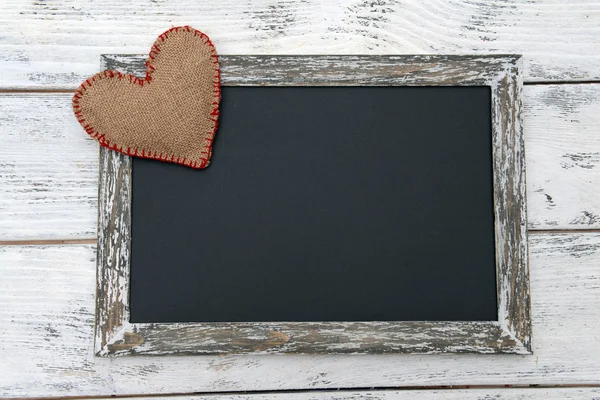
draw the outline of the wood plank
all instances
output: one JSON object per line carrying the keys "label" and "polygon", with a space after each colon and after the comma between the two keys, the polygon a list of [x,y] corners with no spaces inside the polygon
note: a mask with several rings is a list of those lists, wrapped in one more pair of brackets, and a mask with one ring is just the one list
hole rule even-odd
{"label": "wood plank", "polygon": [[[98,146],[83,131],[73,116],[71,109],[70,94],[0,94],[0,125],[2,129],[2,145],[0,149],[0,234],[0,240],[57,240],[95,237],[97,212],[97,196]],[[523,117],[527,166],[528,216],[530,229],[600,229],[600,199],[596,189],[600,184],[600,121],[600,84],[580,85],[536,85],[524,87],[524,113]]]}
{"label": "wood plank", "polygon": [[597,192],[600,182],[600,84],[583,84],[581,85],[538,85],[525,87],[524,110],[523,118],[526,145],[529,229],[600,229],[600,197]]}
{"label": "wood plank", "polygon": [[1,128],[0,165],[0,240],[55,239],[71,239],[94,238],[96,233],[98,162],[98,146],[80,127],[71,110],[71,94],[1,94],[0,99],[0,124]]}
{"label": "wood plank", "polygon": [[[356,400],[360,399],[377,400],[410,400],[414,399],[467,400],[521,400],[525,399],[536,400],[597,400],[600,393],[600,388],[509,388],[505,389],[452,389],[430,390],[372,390],[350,391],[315,391],[296,393],[279,393],[206,395],[186,396],[166,396],[161,398],[167,400],[285,400]],[[140,397],[139,400],[150,400],[155,399],[150,397]],[[110,400],[107,398],[99,400]]]}
{"label": "wood plank", "polygon": [[500,53],[523,54],[525,62],[525,80],[530,81],[600,79],[600,41],[596,40],[600,32],[600,3],[583,0],[562,3],[549,0],[532,2],[523,0],[509,2],[468,0],[448,2],[433,0],[407,0],[400,2],[357,0],[330,2],[315,0],[287,0],[244,3],[234,0],[217,0],[194,2],[180,0],[172,2],[136,0],[125,4],[118,0],[108,0],[100,2],[67,0],[26,2],[10,0],[0,3],[0,24],[3,28],[0,43],[0,88],[76,88],[82,80],[98,71],[98,58],[101,53],[146,54],[157,36],[172,26],[189,24],[205,32],[212,38],[220,54],[463,54]]}
{"label": "wood plank", "polygon": [[0,396],[57,396],[205,392],[218,391],[420,386],[534,384],[600,384],[600,244],[600,233],[575,233],[571,234],[530,234],[532,307],[534,356],[498,355],[338,355],[314,356],[292,355],[172,357],[127,357],[115,359],[93,357],[93,320],[95,281],[95,249],[89,245],[43,246],[1,246],[0,251],[0,358]]}

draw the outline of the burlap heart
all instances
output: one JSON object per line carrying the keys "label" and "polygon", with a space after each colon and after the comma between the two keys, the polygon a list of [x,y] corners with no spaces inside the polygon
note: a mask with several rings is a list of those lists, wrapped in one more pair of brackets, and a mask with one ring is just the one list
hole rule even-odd
{"label": "burlap heart", "polygon": [[172,28],[160,35],[152,47],[146,65],[146,75],[144,79],[109,70],[98,73],[82,83],[73,97],[73,107],[75,115],[85,130],[103,146],[133,156],[156,159],[185,165],[194,168],[205,168],[209,163],[212,145],[218,121],[220,96],[220,76],[217,52],[207,35],[188,26]]}

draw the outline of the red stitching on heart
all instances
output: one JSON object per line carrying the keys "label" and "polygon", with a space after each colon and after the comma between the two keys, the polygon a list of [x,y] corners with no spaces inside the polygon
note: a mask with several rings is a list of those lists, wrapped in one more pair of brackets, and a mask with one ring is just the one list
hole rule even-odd
{"label": "red stitching on heart", "polygon": [[168,155],[163,153],[155,153],[146,152],[143,148],[140,153],[137,148],[124,148],[106,139],[104,134],[101,134],[85,123],[85,119],[78,117],[78,121],[89,135],[97,140],[101,146],[120,152],[127,155],[150,159],[157,159],[178,164],[182,164],[194,168],[201,169],[208,166],[215,134],[218,127],[219,105],[221,96],[220,81],[220,70],[218,64],[218,56],[215,48],[209,37],[204,33],[189,26],[174,27],[161,34],[152,47],[149,54],[149,60],[145,62],[146,70],[145,78],[141,79],[129,74],[123,74],[118,71],[106,70],[96,74],[83,82],[75,92],[72,100],[74,112],[77,117],[81,114],[79,101],[87,89],[85,85],[87,82],[88,88],[92,86],[90,80],[95,83],[97,79],[109,79],[115,76],[120,80],[124,77],[128,77],[130,82],[144,87],[144,83],[150,84],[152,78],[151,76],[155,69],[151,62],[156,56],[160,52],[160,48],[157,44],[158,40],[165,41],[170,33],[174,31],[178,33],[180,29],[184,29],[188,32],[193,32],[194,36],[200,36],[204,44],[208,45],[211,49],[211,58],[214,69],[213,91],[218,100],[212,101],[212,108],[210,114],[210,118],[214,123],[213,129],[206,134],[204,151],[200,152],[208,157],[199,158],[203,161],[199,163],[179,156],[175,160],[175,154]]}

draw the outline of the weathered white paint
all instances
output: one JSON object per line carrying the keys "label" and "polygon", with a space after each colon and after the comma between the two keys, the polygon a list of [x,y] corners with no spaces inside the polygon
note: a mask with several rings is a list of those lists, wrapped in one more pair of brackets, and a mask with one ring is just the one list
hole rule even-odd
{"label": "weathered white paint", "polygon": [[496,355],[440,355],[284,356],[270,355],[248,356],[147,357],[93,358],[93,320],[95,277],[94,246],[73,245],[61,246],[0,246],[0,396],[62,396],[252,390],[454,385],[557,384],[599,383],[600,367],[600,233],[571,233],[567,234],[530,234],[531,280],[534,356]]}
{"label": "weathered white paint", "polygon": [[600,78],[600,23],[600,3],[582,0],[565,2],[545,1],[411,0],[334,0],[268,0],[260,2],[242,2],[235,0],[185,1],[137,0],[124,3],[119,0],[86,0],[24,1],[6,0],[0,3],[0,88],[76,88],[83,79],[97,72],[99,55],[103,53],[146,53],[158,34],[172,26],[191,25],[205,32],[212,38],[220,54],[450,54],[511,53],[525,55],[525,80],[591,80]]}
{"label": "weathered white paint", "polygon": [[[411,400],[415,399],[422,400],[434,399],[447,400],[519,400],[596,400],[600,398],[600,388],[514,388],[509,389],[463,389],[441,390],[419,390],[401,391],[395,390],[327,391],[321,391],[298,393],[274,393],[258,394],[220,395],[161,397],[165,400]],[[140,397],[139,400],[154,400],[155,398]]]}
{"label": "weathered white paint", "polygon": [[39,239],[72,239],[96,237],[97,215],[98,146],[79,126],[72,112],[70,102],[71,94],[8,94],[0,95],[0,240]]}
{"label": "weathered white paint", "polygon": [[539,85],[525,87],[524,110],[524,128],[526,143],[528,201],[529,211],[529,227],[537,229],[600,229],[600,197],[599,193],[600,181],[600,84],[582,84],[580,85]]}
{"label": "weathered white paint", "polygon": [[[69,93],[0,94],[0,240],[95,238],[97,211],[98,146],[81,128],[73,116]],[[600,197],[597,190],[600,181],[600,84],[524,86],[523,115],[527,167],[528,209],[529,228],[537,229],[600,229]]]}
{"label": "weathered white paint", "polygon": [[[198,390],[220,390],[424,385],[540,383],[553,384],[600,383],[600,281],[600,238],[594,233],[530,236],[535,355],[531,357],[491,356],[274,356],[107,359],[92,358],[94,279],[94,251],[92,246],[0,247],[0,396],[56,396],[61,395],[194,392]],[[600,80],[600,4],[594,1],[578,1],[372,0],[268,0],[250,3],[233,0],[188,1],[136,0],[131,2],[80,0],[30,1],[4,0],[0,5],[0,88],[75,88],[83,78],[97,72],[100,53],[146,53],[157,34],[173,25],[191,24],[212,36],[221,54],[409,54],[524,53],[526,80]],[[0,95],[0,240],[95,238],[97,148],[71,119],[69,94]],[[598,144],[600,95],[596,85],[525,86],[524,99],[530,229],[600,229]],[[435,391],[373,392],[370,398],[517,399],[599,399],[598,389],[491,389]],[[221,399],[294,399],[365,398],[365,393],[315,393],[215,396]]]}

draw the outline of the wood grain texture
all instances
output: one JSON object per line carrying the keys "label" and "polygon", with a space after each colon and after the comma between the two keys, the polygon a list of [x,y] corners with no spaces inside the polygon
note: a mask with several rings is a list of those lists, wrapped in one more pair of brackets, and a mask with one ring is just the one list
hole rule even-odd
{"label": "wood grain texture", "polygon": [[[95,238],[97,219],[97,196],[98,146],[79,126],[71,111],[71,94],[51,93],[47,94],[31,93],[27,94],[0,94],[0,202],[0,240]],[[528,213],[528,225],[530,229],[600,229],[600,198],[597,194],[600,183],[600,120],[600,84],[572,85],[543,85],[523,86],[523,122],[525,139]]]}
{"label": "wood grain texture", "polygon": [[[283,56],[279,55],[267,56],[260,55],[254,56],[220,56],[221,85],[226,86],[406,86],[424,86],[428,85],[445,86],[488,86],[499,82],[499,75],[517,66],[521,68],[521,56],[501,54],[492,56],[411,55],[403,56],[368,56],[360,55],[352,56],[344,55],[308,56],[304,55],[292,56]],[[100,57],[105,68],[144,77],[146,55],[118,55],[108,54]]]}
{"label": "wood grain texture", "polygon": [[[358,384],[400,386],[455,384],[554,384],[599,383],[599,353],[600,239],[594,233],[567,235],[530,235],[533,322],[536,355],[532,358],[493,356],[270,356],[179,358],[105,360],[92,357],[95,252],[91,246],[0,246],[0,396],[57,396],[162,393],[248,389],[350,387]],[[232,0],[195,2],[135,0],[131,2],[79,0],[33,1],[6,0],[0,3],[0,88],[74,88],[86,77],[96,72],[100,53],[146,53],[158,33],[173,25],[191,24],[209,33],[222,54],[315,54],[524,53],[526,80],[594,80],[600,76],[599,3],[591,1],[415,1],[270,1],[243,3]],[[600,182],[597,165],[600,95],[597,84],[524,87],[524,131],[526,136],[529,227],[536,229],[598,229],[600,197],[596,195]],[[96,163],[97,146],[77,141],[76,123],[54,123],[53,118],[71,114],[69,101],[47,100],[37,93],[24,96],[27,107],[0,107],[0,143],[11,153],[20,153],[12,167],[24,178],[12,180],[3,164],[0,168],[0,222],[11,219],[3,228],[7,238],[53,238],[58,225],[61,238],[85,236],[96,227],[95,183],[91,183],[83,169],[69,169],[50,161],[43,168],[48,195],[58,187],[89,190],[94,205],[81,198],[62,208],[51,195],[41,196],[35,190],[38,181],[25,179],[37,169],[28,160],[43,159],[48,153],[34,141],[60,142],[62,157],[64,149],[73,149]],[[427,398],[412,394],[437,393],[433,398],[566,399],[597,399],[597,389],[493,389],[486,393],[479,391],[403,392],[391,398]],[[18,139],[7,139],[6,117],[26,122]],[[64,214],[81,208],[72,221],[64,222]],[[42,210],[38,219],[28,216],[29,208]],[[20,207],[21,203],[34,200],[30,207]],[[7,203],[14,194],[19,201]]]}
{"label": "wood grain texture", "polygon": [[[104,172],[100,176],[98,197],[99,201],[98,214],[98,240],[97,255],[98,265],[104,266],[97,269],[95,336],[95,349],[101,349],[109,343],[110,338],[116,335],[129,339],[136,334],[121,332],[123,328],[123,321],[129,321],[129,271],[130,249],[131,215],[131,158],[120,153],[100,147],[99,169]],[[132,344],[140,344],[138,340],[134,340]]]}
{"label": "wood grain texture", "polygon": [[[600,388],[573,388],[569,389],[557,388],[512,388],[510,389],[467,389],[415,390],[405,391],[399,390],[323,391],[315,391],[300,393],[231,394],[221,395],[162,397],[167,400],[284,400],[387,400],[439,399],[444,400],[533,400],[596,400],[600,398]],[[140,397],[140,400],[151,400],[151,398]]]}
{"label": "wood grain texture", "polygon": [[600,198],[598,190],[600,186],[600,111],[600,84],[584,84],[582,85],[540,85],[525,87],[524,114],[524,128],[526,140],[527,175],[528,183],[529,227],[535,229],[600,229]]}
{"label": "wood grain texture", "polygon": [[[491,87],[494,196],[498,314],[498,320],[486,322],[326,322],[133,324],[129,322],[129,286],[131,226],[131,159],[102,147],[100,153],[99,225],[96,324],[96,354],[100,356],[127,355],[169,355],[263,353],[373,353],[437,353],[450,352],[531,354],[531,329],[526,217],[524,148],[521,120],[522,64],[519,56],[458,57],[454,56],[227,56],[219,58],[223,86],[250,85],[270,86],[397,85],[485,85]],[[145,61],[144,57],[115,57],[108,55],[103,57],[103,68],[141,74]]]}
{"label": "wood grain texture", "polygon": [[491,83],[492,156],[492,168],[494,187],[494,206],[498,315],[499,324],[527,349],[531,351],[531,320],[527,239],[527,221],[524,142],[521,114],[522,88],[522,76],[521,59],[501,74]]}
{"label": "wood grain texture", "polygon": [[583,0],[560,3],[550,0],[532,2],[526,0],[493,2],[470,0],[444,2],[436,0],[373,1],[363,0],[336,1],[302,0],[263,1],[250,3],[233,0],[215,0],[196,2],[179,0],[170,2],[137,0],[124,4],[119,1],[65,0],[24,2],[11,0],[0,3],[0,23],[3,28],[0,43],[0,88],[76,88],[80,82],[97,71],[97,60],[101,53],[147,53],[156,36],[172,26],[191,25],[207,33],[213,40],[220,54],[452,54],[511,53],[525,55],[525,80],[591,80],[600,78],[599,3]]}
{"label": "wood grain texture", "polygon": [[82,134],[69,106],[71,94],[5,94],[0,96],[0,240],[55,239],[71,239],[92,238],[96,236],[97,182],[98,171],[97,146],[94,141]]}
{"label": "wood grain texture", "polygon": [[266,355],[179,357],[137,357],[101,358],[93,356],[93,327],[95,280],[95,248],[88,245],[43,246],[0,246],[0,360],[0,396],[59,396],[202,392],[219,391],[409,386],[537,384],[599,384],[600,366],[600,234],[594,233],[569,234],[530,234],[531,291],[534,343],[534,356],[494,355],[308,355]]}

